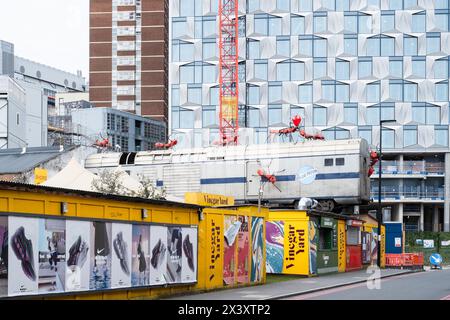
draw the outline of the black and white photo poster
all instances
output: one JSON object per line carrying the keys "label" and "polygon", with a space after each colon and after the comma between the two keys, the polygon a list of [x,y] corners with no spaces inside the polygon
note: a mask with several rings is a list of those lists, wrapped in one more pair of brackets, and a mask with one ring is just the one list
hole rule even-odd
{"label": "black and white photo poster", "polygon": [[197,278],[197,228],[186,228],[182,227],[182,262],[181,283],[189,283],[196,282]]}
{"label": "black and white photo poster", "polygon": [[182,229],[179,227],[168,227],[167,238],[168,251],[167,262],[167,268],[165,276],[167,283],[181,283],[181,272],[182,268],[181,264],[182,248]]}
{"label": "black and white photo poster", "polygon": [[75,291],[82,291],[89,290],[89,284],[90,266],[89,255],[92,250],[90,247],[90,232],[91,222],[85,221],[78,221],[66,220],[66,292]]}
{"label": "black and white photo poster", "polygon": [[112,223],[95,221],[91,223],[91,247],[92,249],[90,255],[90,290],[102,290],[111,288],[111,248],[111,231]]}
{"label": "black and white photo poster", "polygon": [[35,294],[38,292],[38,250],[39,228],[39,219],[35,218],[9,217],[8,226],[9,235],[8,264],[8,295],[11,296]]}
{"label": "black and white photo poster", "polygon": [[0,216],[0,298],[8,295],[8,246],[9,248],[8,241],[8,217],[4,216]]}
{"label": "black and white photo poster", "polygon": [[151,256],[150,263],[151,267],[150,272],[150,285],[161,285],[166,283],[165,276],[167,265],[167,236],[168,232],[167,227],[163,226],[150,226],[150,252]]}
{"label": "black and white photo poster", "polygon": [[132,228],[132,224],[112,223],[112,248],[113,248],[111,268],[111,288],[130,287],[131,285],[131,250]]}
{"label": "black and white photo poster", "polygon": [[132,273],[131,282],[132,286],[145,286],[149,284],[150,272],[150,225],[133,225],[132,230]]}
{"label": "black and white photo poster", "polygon": [[66,252],[65,243],[66,239],[65,235],[66,221],[61,219],[39,219],[39,258],[38,289],[40,293],[49,293],[64,292],[65,286],[66,258],[65,260]]}

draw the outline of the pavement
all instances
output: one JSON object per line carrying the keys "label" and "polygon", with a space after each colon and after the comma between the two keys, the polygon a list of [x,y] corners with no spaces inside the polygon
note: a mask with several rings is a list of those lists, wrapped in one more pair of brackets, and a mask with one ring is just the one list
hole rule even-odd
{"label": "pavement", "polygon": [[362,283],[300,295],[290,296],[284,300],[450,300],[450,268],[445,268],[442,270],[429,270],[424,272],[407,274],[381,279],[378,287],[373,287],[369,289],[366,285]]}
{"label": "pavement", "polygon": [[[363,270],[341,273],[336,273],[314,277],[304,278],[261,285],[231,289],[227,289],[191,295],[183,295],[167,298],[169,300],[265,300],[278,299],[310,293],[345,286],[356,284],[365,284],[370,277],[374,274],[363,268]],[[381,269],[381,278],[385,278],[413,273],[418,271],[395,269]]]}

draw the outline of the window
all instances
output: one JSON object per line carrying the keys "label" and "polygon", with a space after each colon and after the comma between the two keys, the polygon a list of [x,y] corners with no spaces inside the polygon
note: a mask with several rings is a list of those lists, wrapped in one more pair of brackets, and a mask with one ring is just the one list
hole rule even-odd
{"label": "window", "polygon": [[277,66],[277,81],[295,81],[304,80],[304,76],[305,71],[304,68],[304,64],[305,63],[294,60],[287,60],[276,64],[278,65]]}
{"label": "window", "polygon": [[314,37],[314,47],[313,49],[314,57],[326,57],[327,55],[327,39],[318,37]]}
{"label": "window", "polygon": [[[323,134],[326,140],[336,140],[347,139],[351,136],[350,135],[349,131],[341,128],[335,127],[334,128],[326,129],[327,130],[322,130],[322,134]],[[338,159],[336,159],[336,165],[338,165],[337,162]]]}
{"label": "window", "polygon": [[213,83],[217,82],[216,70],[216,66],[211,64],[204,63],[203,66],[202,70],[203,76],[202,74],[203,79],[203,83]]}
{"label": "window", "polygon": [[172,36],[174,39],[182,36],[186,34],[185,33],[187,29],[187,19],[185,18],[173,18],[172,21]]}
{"label": "window", "polygon": [[448,58],[442,58],[444,59],[439,59],[434,62],[433,69],[434,78],[437,79],[443,79],[448,78],[448,69],[449,67],[448,62]]}
{"label": "window", "polygon": [[214,39],[206,39],[204,40],[203,41],[203,58],[204,60],[211,59],[215,57],[216,57],[216,40]]}
{"label": "window", "polygon": [[389,2],[389,9],[392,10],[401,10],[403,9],[403,5],[402,0],[391,0],[387,1]]}
{"label": "window", "polygon": [[201,85],[188,85],[187,91],[188,93],[188,102],[197,104],[201,105],[202,103],[202,89]]}
{"label": "window", "polygon": [[[291,105],[290,108],[290,119],[291,119],[298,115],[299,116],[304,119],[305,115],[305,109],[301,107]],[[303,120],[301,121],[303,122],[305,120]]]}
{"label": "window", "polygon": [[217,125],[216,106],[203,106],[202,111],[202,127],[208,127],[215,126]]}
{"label": "window", "polygon": [[315,12],[314,14],[313,23],[314,29],[314,33],[319,33],[328,31],[327,30],[327,12]]}
{"label": "window", "polygon": [[382,35],[378,35],[373,37],[368,38],[366,44],[366,56],[395,56],[395,43],[394,38],[388,36]]}
{"label": "window", "polygon": [[312,103],[313,99],[313,86],[311,82],[310,83],[306,83],[301,85],[299,85],[299,103]]}
{"label": "window", "polygon": [[325,107],[315,106],[314,105],[313,112],[313,125],[316,126],[326,126],[327,124],[327,110]]}
{"label": "window", "polygon": [[172,61],[174,62],[187,61],[192,61],[194,58],[194,47],[193,43],[188,42],[179,40],[173,40],[172,43]]}
{"label": "window", "polygon": [[259,127],[260,127],[261,114],[260,109],[253,107],[249,107],[248,110],[248,121],[249,127],[254,127],[252,128]]}
{"label": "window", "polygon": [[404,147],[415,145],[417,144],[417,137],[418,139],[417,130],[417,126],[405,126],[403,127],[404,139]]}
{"label": "window", "polygon": [[135,27],[133,26],[120,26],[122,27],[117,27],[117,36],[134,36],[135,34]]}
{"label": "window", "polygon": [[435,126],[435,144],[444,146],[448,146],[448,126]]}
{"label": "window", "polygon": [[382,103],[374,106],[371,106],[367,108],[367,112],[366,123],[369,125],[379,125],[380,119],[383,120],[394,120],[395,118],[395,104],[393,103]]}
{"label": "window", "polygon": [[327,9],[333,11],[335,11],[335,0],[321,0],[322,2],[322,6]]}
{"label": "window", "polygon": [[355,103],[347,103],[345,104],[344,105],[344,122],[346,123],[358,125],[358,105]]}
{"label": "window", "polygon": [[336,59],[336,79],[339,80],[349,80],[350,78],[350,65],[349,61],[342,60],[338,59]]}
{"label": "window", "polygon": [[403,78],[403,58],[401,57],[390,57],[389,62],[389,75],[392,77]]}
{"label": "window", "polygon": [[276,16],[265,14],[255,14],[254,17],[254,27],[255,33],[257,33],[263,35],[277,35],[281,34],[281,18]]}
{"label": "window", "polygon": [[313,8],[312,3],[313,0],[299,0],[299,11],[303,11],[307,12],[312,11]]}
{"label": "window", "polygon": [[[256,11],[260,9],[260,0],[248,0],[247,3],[247,12],[250,13]],[[218,3],[220,1],[211,0],[212,2],[216,2]]]}
{"label": "window", "polygon": [[244,61],[242,61],[238,63],[238,77],[239,83],[245,83],[246,81],[246,62]]}
{"label": "window", "polygon": [[269,85],[268,93],[269,103],[281,101],[282,99],[282,86],[281,82],[270,82]]}
{"label": "window", "polygon": [[372,77],[372,57],[360,57],[358,61],[358,67],[359,77],[360,79],[368,77]]}
{"label": "window", "polygon": [[416,56],[418,53],[418,42],[417,37],[410,36],[406,35],[404,35],[404,55],[407,56]]}
{"label": "window", "polygon": [[336,7],[335,11],[346,11],[350,10],[350,0],[336,0]]}
{"label": "window", "polygon": [[135,65],[135,57],[133,56],[121,56],[117,57],[117,65],[120,66],[130,66]]}
{"label": "window", "polygon": [[345,164],[345,158],[336,158],[336,166],[344,166]]}
{"label": "window", "polygon": [[395,11],[382,11],[381,14],[381,32],[386,32],[393,31],[395,28]]}
{"label": "window", "polygon": [[380,0],[367,0],[367,6],[374,6],[380,8]]}
{"label": "window", "polygon": [[180,101],[179,86],[177,85],[172,85],[171,100],[172,107],[173,106],[178,106],[180,105]]}
{"label": "window", "polygon": [[120,51],[134,51],[136,45],[134,41],[118,41],[117,44],[117,50]]}
{"label": "window", "polygon": [[194,127],[194,113],[192,110],[179,107],[172,107],[172,128],[174,129],[178,129],[180,128],[185,129],[189,129]]}
{"label": "window", "polygon": [[324,160],[324,166],[333,166],[334,164],[334,159],[332,158],[327,158],[325,159]]}
{"label": "window", "polygon": [[358,129],[358,133],[360,138],[365,139],[370,145],[372,142],[372,127],[370,126],[360,126]]}
{"label": "window", "polygon": [[412,32],[418,33],[422,33],[426,32],[426,13],[425,11],[421,11],[423,12],[416,13],[412,15]]}
{"label": "window", "polygon": [[267,133],[267,129],[265,128],[255,128],[254,135],[254,144],[266,144],[267,142],[268,135]]}
{"label": "window", "polygon": [[260,88],[257,86],[249,84],[247,84],[247,104],[250,105],[259,105],[260,103]]}
{"label": "window", "polygon": [[395,148],[395,131],[391,129],[385,128],[383,126],[382,131],[382,147],[385,148]]}
{"label": "window", "polygon": [[288,11],[290,11],[290,0],[277,0],[276,4],[276,8],[279,10]]}
{"label": "window", "polygon": [[247,42],[247,59],[260,59],[260,41],[251,39],[248,39]]}
{"label": "window", "polygon": [[437,125],[441,124],[440,120],[441,116],[440,107],[438,106],[426,103],[412,103],[412,120],[417,123],[421,123],[429,125]]}
{"label": "window", "polygon": [[313,37],[311,36],[299,36],[299,54],[304,56],[311,57],[313,54]]}
{"label": "window", "polygon": [[268,64],[267,60],[255,60],[254,63],[254,77],[257,79],[263,80],[267,80],[268,70]]}
{"label": "window", "polygon": [[448,0],[436,0],[434,1],[435,3],[435,9],[448,9],[449,7],[449,5]]}
{"label": "window", "polygon": [[117,95],[134,95],[135,93],[135,87],[133,86],[124,86],[118,85],[117,88]]}
{"label": "window", "polygon": [[435,11],[435,26],[442,31],[448,31],[449,19],[449,12],[448,10],[444,10],[438,9],[436,10]]}
{"label": "window", "polygon": [[325,80],[326,81],[322,81],[322,98],[331,102],[348,102],[349,100],[349,85],[347,84],[335,81]]}
{"label": "window", "polygon": [[358,38],[356,34],[354,35],[344,35],[344,53],[348,55],[357,56],[358,54]]}
{"label": "window", "polygon": [[327,59],[325,58],[315,58],[313,64],[313,69],[314,79],[319,79],[326,76],[327,74]]}
{"label": "window", "polygon": [[277,55],[288,57],[290,56],[290,37],[288,36],[279,36],[278,35],[276,45],[277,43]]}
{"label": "window", "polygon": [[291,34],[292,36],[296,35],[300,35],[305,33],[305,17],[291,14]]}
{"label": "window", "polygon": [[412,75],[419,78],[425,78],[426,62],[426,58],[421,56],[417,56],[419,57],[412,57]]}
{"label": "window", "polygon": [[212,105],[216,106],[219,105],[219,99],[220,91],[219,87],[215,86],[217,87],[211,87],[209,90],[210,95],[209,100],[209,104]]}
{"label": "window", "polygon": [[439,52],[441,51],[441,42],[440,33],[427,33],[427,54],[429,54]]}
{"label": "window", "polygon": [[437,101],[444,102],[449,101],[449,82],[447,81],[443,81],[435,84],[435,100]]}
{"label": "window", "polygon": [[345,12],[344,15],[344,32],[353,33],[358,33],[358,17],[357,19],[358,13],[356,12]]}
{"label": "window", "polygon": [[282,123],[282,106],[280,105],[269,105],[268,108],[268,125],[271,126],[278,125]]}
{"label": "window", "polygon": [[117,74],[117,80],[120,81],[130,81],[135,80],[135,72],[133,71],[118,71]]}
{"label": "window", "polygon": [[389,80],[389,87],[390,99],[397,101],[410,102],[417,101],[418,97],[418,93],[417,92],[418,88],[416,83],[411,82],[402,80]]}
{"label": "window", "polygon": [[380,100],[380,83],[379,81],[375,81],[377,82],[368,83],[366,87],[366,101],[369,102],[379,102]]}
{"label": "window", "polygon": [[195,24],[194,28],[195,38],[216,38],[216,17],[214,16],[202,16],[204,17],[198,16],[200,17],[195,17],[195,19],[194,24]]}

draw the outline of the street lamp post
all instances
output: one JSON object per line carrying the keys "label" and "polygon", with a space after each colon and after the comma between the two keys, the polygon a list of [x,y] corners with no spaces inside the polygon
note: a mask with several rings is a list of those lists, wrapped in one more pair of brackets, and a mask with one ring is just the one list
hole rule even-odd
{"label": "street lamp post", "polygon": [[379,135],[379,166],[378,189],[378,208],[377,212],[378,228],[377,233],[378,233],[377,237],[378,242],[377,251],[377,264],[380,269],[381,267],[381,229],[383,221],[382,212],[381,196],[382,176],[382,127],[384,123],[391,123],[396,121],[394,120],[380,120],[379,127],[380,130]]}

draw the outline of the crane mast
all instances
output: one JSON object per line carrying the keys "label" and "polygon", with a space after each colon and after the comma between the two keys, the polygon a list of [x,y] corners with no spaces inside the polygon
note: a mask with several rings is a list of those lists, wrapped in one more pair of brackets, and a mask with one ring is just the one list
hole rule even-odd
{"label": "crane mast", "polygon": [[219,125],[221,145],[236,145],[238,142],[238,99],[239,95],[238,84],[238,15],[238,0],[214,0],[219,2],[219,19],[220,25],[219,38],[220,59],[219,63],[220,75],[219,84],[220,82],[220,114]]}

